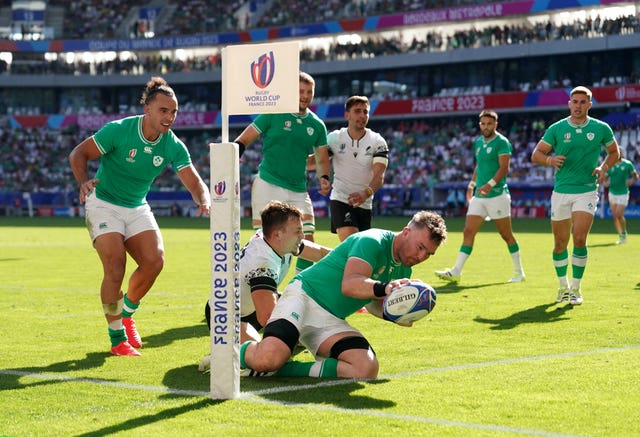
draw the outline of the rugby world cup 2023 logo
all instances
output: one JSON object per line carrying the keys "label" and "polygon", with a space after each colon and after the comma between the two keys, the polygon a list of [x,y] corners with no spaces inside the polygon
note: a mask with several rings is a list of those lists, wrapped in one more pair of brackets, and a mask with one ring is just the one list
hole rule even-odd
{"label": "rugby world cup 2023 logo", "polygon": [[217,196],[221,196],[225,193],[226,189],[226,181],[223,180],[214,185],[214,192]]}
{"label": "rugby world cup 2023 logo", "polygon": [[254,83],[258,88],[263,89],[267,87],[273,79],[275,72],[275,61],[273,51],[271,51],[267,54],[265,53],[259,56],[257,60],[251,63],[251,76]]}

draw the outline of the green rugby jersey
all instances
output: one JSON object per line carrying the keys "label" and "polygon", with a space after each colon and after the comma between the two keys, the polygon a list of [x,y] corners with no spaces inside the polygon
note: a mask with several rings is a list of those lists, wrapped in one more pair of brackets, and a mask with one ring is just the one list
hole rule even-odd
{"label": "green rugby jersey", "polygon": [[607,174],[609,177],[609,193],[616,195],[624,195],[629,193],[629,188],[627,185],[627,181],[631,176],[635,170],[633,164],[628,160],[623,158],[608,170]]}
{"label": "green rugby jersey", "polygon": [[[499,160],[500,155],[512,155],[512,148],[509,140],[500,133],[496,132],[496,136],[488,142],[485,142],[484,136],[480,136],[474,143],[474,152],[477,164],[476,169],[476,190],[487,183],[495,174],[500,167]],[[496,197],[500,195],[504,192],[509,193],[505,177],[500,181],[496,181],[496,184],[485,197]]]}
{"label": "green rugby jersey", "polygon": [[550,145],[556,155],[566,156],[563,166],[556,171],[554,187],[555,192],[567,194],[577,194],[597,190],[597,175],[592,175],[593,170],[598,166],[601,151],[615,140],[613,132],[609,125],[595,118],[589,117],[583,125],[576,125],[570,122],[570,118],[568,117],[551,125],[543,136],[542,141]]}
{"label": "green rugby jersey", "polygon": [[352,314],[365,305],[373,299],[358,299],[346,296],[342,292],[342,281],[347,260],[352,257],[360,258],[370,264],[373,268],[372,279],[387,282],[398,279],[411,277],[412,269],[393,260],[392,248],[395,232],[379,229],[370,229],[351,235],[318,262],[296,275],[292,280],[301,280],[303,290],[315,301],[321,306],[334,315],[343,319]]}
{"label": "green rugby jersey", "polygon": [[308,155],[314,152],[314,148],[327,145],[327,133],[325,123],[310,110],[304,116],[292,113],[278,114],[261,114],[253,121],[252,125],[263,137],[263,158],[259,166],[259,175],[265,182],[296,192],[307,192],[307,172],[306,168]]}
{"label": "green rugby jersey", "polygon": [[146,140],[142,132],[142,125],[143,115],[136,115],[107,123],[92,136],[101,154],[99,167],[95,177],[99,182],[95,188],[96,196],[100,199],[124,207],[137,207],[147,203],[146,198],[152,183],[167,165],[171,164],[176,172],[192,164],[186,145],[170,130],[167,134],[162,134],[154,141]]}

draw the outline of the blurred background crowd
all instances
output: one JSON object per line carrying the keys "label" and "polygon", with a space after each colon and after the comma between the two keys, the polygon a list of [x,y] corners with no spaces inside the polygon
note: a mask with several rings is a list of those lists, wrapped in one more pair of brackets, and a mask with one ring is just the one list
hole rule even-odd
{"label": "blurred background crowd", "polygon": [[[363,77],[389,65],[402,64],[422,53],[444,56],[453,52],[481,53],[460,66],[461,77],[451,81],[451,70],[445,69],[446,60],[412,65],[417,69],[423,68],[431,78],[429,88],[399,86],[405,70],[396,69],[390,86],[354,89],[375,101],[499,92],[565,89],[576,85],[599,86],[634,84],[640,83],[640,40],[640,24],[632,2],[620,2],[624,6],[615,15],[602,9],[577,8],[568,2],[567,13],[517,15],[495,19],[471,19],[377,31],[373,30],[324,38],[301,38],[301,68],[311,72],[319,83],[314,104],[343,102],[355,85],[351,79],[348,86],[314,73],[314,68],[329,77],[324,66],[366,60]],[[93,132],[74,125],[59,129],[48,127],[22,127],[12,122],[12,116],[52,114],[50,107],[28,103],[29,90],[18,93],[20,78],[77,77],[103,88],[107,76],[124,76],[136,91],[125,99],[125,104],[102,105],[99,98],[79,108],[65,90],[57,97],[57,113],[140,113],[136,94],[151,74],[169,75],[187,86],[193,74],[220,71],[220,45],[200,50],[142,50],[105,57],[64,53],[2,52],[12,37],[19,34],[23,41],[37,38],[44,27],[10,20],[18,0],[0,0],[0,27],[6,34],[0,44],[0,192],[65,192],[77,189],[65,157],[74,146]],[[41,0],[46,6],[46,23],[60,40],[145,39],[231,32],[256,32],[270,28],[332,22],[336,20],[360,20],[396,14],[418,13],[425,16],[450,8],[503,8],[506,3],[475,0],[329,0],[316,5],[294,0],[231,0],[227,2],[198,0],[175,2],[163,0]],[[385,186],[431,188],[441,183],[468,182],[473,172],[472,141],[479,135],[476,110],[463,113],[424,117],[372,117],[370,127],[382,134],[390,145],[390,160]],[[548,54],[550,61],[541,74],[527,74],[526,54],[512,64],[516,71],[503,70],[502,85],[495,86],[497,73],[489,71],[472,85],[467,73],[474,71],[476,63],[498,63],[505,47],[517,47],[528,53],[538,43],[599,41],[603,38],[626,38],[632,58],[624,69],[616,62],[600,62],[615,51],[594,48],[594,53],[584,53],[584,59],[591,59],[588,71],[563,60],[563,51]],[[509,181],[530,184],[551,182],[550,168],[531,166],[530,153],[548,125],[567,114],[566,108],[500,113],[499,131],[508,137],[514,147]],[[209,180],[209,143],[221,141],[220,128],[175,129],[190,149],[197,170]],[[625,157],[636,163],[640,151],[638,123],[631,117],[612,125]],[[179,93],[181,111],[217,110],[220,102],[212,102],[210,93]],[[242,186],[249,187],[261,158],[259,142],[246,152],[241,163]],[[156,183],[158,190],[176,190],[181,186],[176,176],[169,170]],[[634,111],[632,106],[601,109],[595,116],[606,116],[609,111]],[[342,119],[326,120],[329,130],[344,126]],[[213,86],[202,80],[193,89]],[[616,59],[628,59],[628,52],[621,51]],[[311,190],[317,179],[309,177]],[[466,80],[468,86],[456,86]],[[26,4],[36,0],[21,0]]]}

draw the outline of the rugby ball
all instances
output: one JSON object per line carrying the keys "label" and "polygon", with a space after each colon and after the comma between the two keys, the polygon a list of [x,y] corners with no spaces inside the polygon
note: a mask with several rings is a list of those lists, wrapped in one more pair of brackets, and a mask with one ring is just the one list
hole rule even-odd
{"label": "rugby ball", "polygon": [[395,323],[410,323],[421,319],[431,312],[436,303],[436,292],[431,286],[417,279],[413,279],[410,283],[402,285],[393,289],[384,299],[382,305],[384,318]]}

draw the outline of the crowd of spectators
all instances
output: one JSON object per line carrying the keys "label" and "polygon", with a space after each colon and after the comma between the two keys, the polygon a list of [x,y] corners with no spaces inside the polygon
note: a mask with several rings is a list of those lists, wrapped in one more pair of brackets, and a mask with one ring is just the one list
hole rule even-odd
{"label": "crowd of spectators", "polygon": [[246,0],[209,1],[203,0],[188,0],[180,2],[180,7],[176,7],[170,18],[154,29],[157,36],[171,36],[229,32],[247,29],[250,24],[249,17],[251,16],[246,14],[239,18],[235,12],[239,10],[246,2]]}
{"label": "crowd of spectators", "polygon": [[64,131],[46,128],[40,128],[16,129],[11,127],[6,117],[0,117],[0,191],[13,191],[17,192],[30,191],[60,192],[71,188],[75,189],[75,183],[67,160],[67,156],[71,149],[83,139],[72,131]]}
{"label": "crowd of spectators", "polygon": [[294,0],[286,0],[275,3],[260,16],[252,27],[258,28],[289,25],[293,23],[300,24],[307,24],[325,22],[343,19],[352,19],[364,17],[385,15],[434,9],[492,3],[497,3],[497,1],[475,0],[353,0],[349,1],[331,0],[322,3],[322,7],[314,11],[309,11],[309,4]]}
{"label": "crowd of spectators", "polygon": [[[390,55],[579,38],[587,38],[640,32],[640,25],[636,16],[630,15],[613,19],[589,19],[568,24],[557,25],[550,21],[526,26],[524,20],[507,25],[478,28],[473,27],[446,34],[434,28],[408,42],[392,37],[369,36],[359,43],[334,43],[327,49],[302,49],[301,61],[336,61]],[[390,144],[390,164],[385,183],[390,186],[415,186],[428,188],[442,182],[467,182],[473,173],[474,158],[471,152],[472,141],[478,134],[476,120],[472,117],[465,119],[459,117],[409,120],[398,122],[373,122],[375,129],[382,133]],[[52,191],[75,190],[75,183],[67,164],[67,154],[79,141],[90,134],[73,128],[62,131],[47,128],[25,129],[11,127],[6,117],[0,117],[0,191]],[[301,2],[286,0],[272,5],[252,26],[259,27],[315,22],[482,3],[478,0],[355,0],[348,2],[330,0],[312,14]],[[88,63],[77,60],[70,65],[61,60],[17,65],[0,65],[0,72],[11,74],[89,74],[96,75],[165,73],[213,70],[220,67],[219,53],[186,59],[178,59],[140,51],[130,59],[96,63]],[[225,26],[230,30],[250,25],[249,21],[238,23],[232,13],[243,5],[246,1],[224,2],[191,0],[183,2],[169,21],[170,25],[159,30],[167,35],[189,34],[218,31]],[[63,3],[67,6],[66,25],[74,29],[76,38],[85,38],[97,31],[101,37],[112,38],[126,15],[129,7],[146,5],[148,1],[128,0],[79,0]],[[500,130],[509,137],[514,147],[510,180],[532,183],[552,181],[549,167],[532,167],[529,156],[551,119],[545,116],[520,116],[507,123],[501,122]],[[193,160],[200,174],[209,179],[209,157],[207,144],[221,140],[210,132],[179,132],[191,150]],[[640,127],[616,126],[615,130],[627,158],[635,161],[640,158]],[[261,146],[258,142],[245,152],[241,165],[242,186],[249,187],[261,158]],[[172,171],[165,171],[154,187],[163,190],[179,189],[181,185]],[[626,82],[638,80],[632,77],[622,79]],[[310,187],[314,186],[316,178],[310,178]],[[316,103],[323,102],[323,96],[318,96]],[[566,87],[565,83],[554,84]]]}
{"label": "crowd of spectators", "polygon": [[64,7],[65,15],[64,13],[63,32],[64,38],[69,39],[102,38],[100,39],[114,38],[118,35],[118,31],[123,21],[132,7],[142,6],[148,1],[140,0],[74,0],[70,1],[55,1],[51,4],[56,4]]}
{"label": "crowd of spectators", "polygon": [[[310,8],[310,4],[294,0],[269,1],[243,0],[224,1],[208,0],[184,0],[175,8],[160,23],[150,22],[143,23],[148,27],[152,27],[156,36],[188,35],[202,33],[219,33],[296,24],[305,24],[326,22],[336,20],[397,13],[487,3],[479,0],[329,0],[319,4],[314,8]],[[49,4],[65,7],[65,15],[62,38],[69,39],[98,38],[120,38],[132,36],[128,26],[122,26],[133,8],[155,6],[147,0],[51,0]],[[145,33],[138,28],[133,28],[133,35],[137,37]],[[249,3],[256,4],[263,7],[250,8]]]}
{"label": "crowd of spectators", "polygon": [[[482,29],[471,28],[464,30],[459,30],[452,34],[446,34],[434,28],[424,34],[422,38],[416,37],[409,43],[403,41],[398,37],[368,36],[359,43],[335,42],[328,48],[319,47],[315,48],[303,47],[300,53],[301,62],[323,61],[341,61],[390,55],[407,54],[436,51],[447,51],[465,48],[472,48],[579,38],[591,38],[619,34],[640,33],[640,23],[637,16],[631,15],[612,19],[588,19],[569,24],[556,25],[550,21],[529,26],[523,21],[502,26],[489,26]],[[141,75],[201,71],[212,71],[221,68],[221,59],[219,49],[215,48],[210,54],[180,58],[144,51],[131,54],[127,59],[118,58],[108,61],[97,61],[87,62],[78,57],[70,64],[62,57],[53,60],[8,65],[0,59],[0,73],[9,74],[81,74],[98,75],[131,74]]]}
{"label": "crowd of spectators", "polygon": [[482,28],[471,28],[457,31],[452,34],[446,34],[435,29],[426,32],[422,39],[416,37],[408,44],[397,38],[382,38],[378,36],[370,36],[358,43],[333,43],[328,50],[323,48],[315,49],[306,48],[301,51],[301,61],[331,61],[378,57],[376,56],[441,51],[447,51],[465,48],[490,47],[504,45],[583,38],[591,38],[622,34],[640,33],[640,23],[637,16],[629,15],[611,19],[588,19],[568,24],[557,24],[551,21],[539,22],[532,25],[524,20],[519,22],[501,26],[495,25]]}
{"label": "crowd of spectators", "polygon": [[357,6],[356,2],[349,2],[345,7],[345,2],[340,0],[329,0],[322,2],[322,7],[315,11],[309,11],[309,3],[295,0],[280,0],[270,8],[261,16],[256,21],[254,28],[261,28],[297,24],[307,24],[330,21],[342,18],[349,15],[347,11],[351,11],[356,16],[360,16],[361,9]]}
{"label": "crowd of spectators", "polygon": [[[475,162],[472,150],[473,140],[479,135],[476,117],[457,117],[453,118],[441,118],[372,122],[372,127],[387,139],[390,149],[390,163],[385,180],[385,185],[391,187],[410,187],[431,188],[440,183],[460,182],[467,183],[473,174]],[[0,191],[31,192],[44,191],[48,192],[75,191],[75,183],[67,162],[67,156],[71,149],[90,133],[76,129],[54,130],[48,128],[10,129],[6,116],[0,119]],[[513,149],[509,182],[548,183],[553,180],[552,168],[532,165],[530,159],[531,152],[549,124],[562,115],[524,115],[503,117],[499,130],[510,139]],[[210,174],[208,144],[222,141],[218,134],[214,134],[210,131],[177,131],[190,150],[194,164],[201,175],[208,183]],[[633,162],[640,162],[640,125],[626,126],[613,126],[625,157]],[[249,188],[261,158],[261,145],[258,140],[245,152],[241,161],[241,182],[243,190]],[[181,184],[174,172],[167,169],[154,184],[154,190],[181,190]],[[313,189],[316,185],[316,178],[310,175],[309,186]],[[339,127],[329,125],[329,129]]]}

